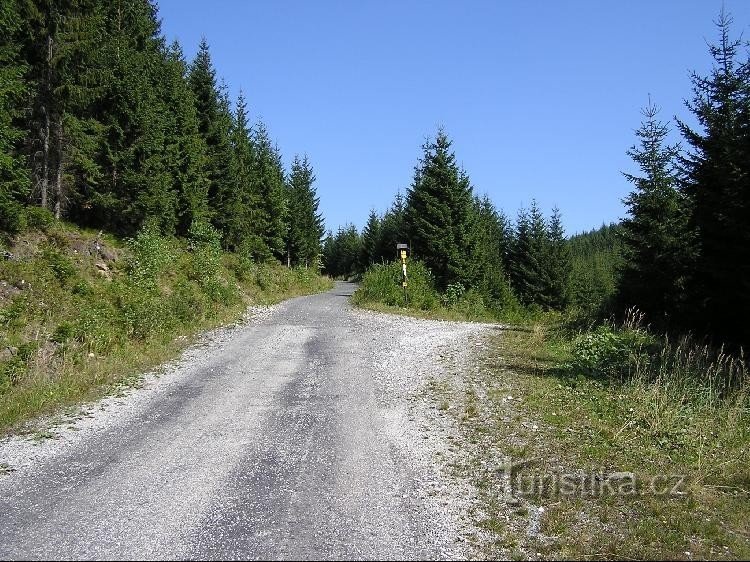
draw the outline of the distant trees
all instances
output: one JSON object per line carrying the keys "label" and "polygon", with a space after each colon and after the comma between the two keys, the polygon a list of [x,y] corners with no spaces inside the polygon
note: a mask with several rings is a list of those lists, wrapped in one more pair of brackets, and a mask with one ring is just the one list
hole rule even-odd
{"label": "distant trees", "polygon": [[161,32],[155,3],[147,0],[44,2],[6,0],[0,7],[0,230],[11,234],[23,227],[26,206],[37,205],[76,223],[130,236],[147,223],[164,233],[185,236],[194,224],[210,222],[220,233],[223,247],[259,260],[285,259],[292,243],[295,263],[317,266],[322,225],[312,181],[312,166],[306,158],[303,164],[310,182],[303,198],[301,188],[287,189],[281,156],[263,123],[250,125],[246,101],[242,93],[232,108],[225,86],[218,82],[206,39],[201,42],[195,60],[188,64],[178,43],[167,45]]}
{"label": "distant trees", "polygon": [[324,242],[323,251],[324,270],[329,275],[336,277],[350,278],[362,271],[360,259],[362,248],[362,241],[355,225],[348,224],[339,228],[335,235],[329,232]]}
{"label": "distant trees", "polygon": [[560,212],[555,207],[550,221],[546,220],[535,201],[532,201],[530,211],[521,209],[518,214],[514,236],[510,245],[509,260],[512,286],[521,303],[528,305],[535,305],[545,309],[562,309],[568,304],[569,278],[571,265],[569,248],[564,234]]}
{"label": "distant trees", "polygon": [[17,1],[0,2],[0,230],[15,232],[22,226],[22,202],[28,197],[30,181],[23,156],[19,148],[19,143],[24,135],[24,131],[17,125],[23,114],[23,100],[27,92],[28,85],[24,78],[29,66],[22,57],[18,35],[21,25],[21,12]]}
{"label": "distant trees", "polygon": [[618,224],[609,224],[587,232],[574,235],[569,238],[568,245],[571,256],[571,264],[569,284],[569,305],[582,311],[587,318],[596,319],[611,314],[615,309],[615,298],[618,292],[620,275],[622,264],[622,226]]}

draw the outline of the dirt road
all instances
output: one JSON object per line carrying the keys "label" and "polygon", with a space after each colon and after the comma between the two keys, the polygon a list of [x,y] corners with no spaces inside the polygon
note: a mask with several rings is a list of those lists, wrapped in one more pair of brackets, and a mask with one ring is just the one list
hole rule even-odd
{"label": "dirt road", "polygon": [[485,329],[479,325],[418,320],[354,310],[347,302],[354,286],[339,282],[331,292],[292,300],[255,315],[234,327],[214,331],[159,374],[147,375],[143,387],[92,405],[81,415],[66,418],[43,440],[17,436],[0,444],[0,532],[0,558],[453,558],[467,555],[461,538],[467,491],[448,481],[440,461],[441,439],[428,427],[423,413],[430,408],[420,396],[431,376],[444,367],[438,357],[463,353],[469,340]]}

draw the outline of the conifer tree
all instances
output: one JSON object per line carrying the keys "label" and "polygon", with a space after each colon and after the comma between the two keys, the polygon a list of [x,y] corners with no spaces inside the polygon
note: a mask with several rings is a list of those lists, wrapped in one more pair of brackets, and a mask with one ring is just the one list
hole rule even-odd
{"label": "conifer tree", "polygon": [[547,285],[542,289],[546,295],[547,307],[558,310],[563,310],[569,302],[569,285],[571,266],[571,258],[568,244],[562,223],[562,217],[558,208],[554,207],[548,224],[546,252],[544,263]]}
{"label": "conifer tree", "polygon": [[21,13],[17,2],[14,0],[0,3],[0,231],[15,232],[21,227],[22,202],[28,195],[30,185],[24,159],[19,149],[23,133],[17,122],[22,114],[24,97],[29,89],[26,79],[27,65],[20,55],[19,40]]}
{"label": "conifer tree", "polygon": [[731,18],[722,11],[717,23],[720,37],[718,44],[709,46],[714,65],[709,77],[692,74],[693,99],[687,104],[699,123],[700,129],[695,130],[682,121],[678,121],[679,128],[692,149],[683,162],[686,179],[684,188],[690,207],[689,227],[694,240],[690,264],[692,272],[688,284],[689,310],[696,329],[714,334],[718,339],[747,345],[750,339],[747,317],[750,312],[750,230],[747,225],[750,214],[750,66],[747,60],[738,61],[738,52],[743,43],[730,37]]}
{"label": "conifer tree", "polygon": [[536,305],[544,309],[560,308],[564,303],[567,286],[567,273],[565,269],[568,265],[567,251],[560,247],[564,244],[561,222],[557,216],[555,228],[557,241],[553,243],[550,233],[551,229],[536,202],[533,199],[529,212],[523,209],[519,211],[511,254],[512,267],[511,271],[512,287],[519,298],[525,305]]}
{"label": "conifer tree", "polygon": [[232,127],[232,117],[228,99],[224,88],[217,85],[215,69],[211,60],[208,44],[205,37],[201,42],[195,59],[190,67],[189,80],[195,98],[199,124],[198,128],[207,148],[208,164],[207,169],[209,181],[208,200],[212,223],[222,234],[224,246],[228,246],[234,243],[230,236],[231,225],[240,209],[239,201],[240,197],[236,187],[237,178],[235,156],[230,140],[230,134]]}
{"label": "conifer tree", "polygon": [[380,223],[379,234],[374,261],[380,263],[392,261],[396,255],[395,245],[399,243],[408,243],[409,239],[404,227],[405,204],[404,197],[398,191],[391,206],[385,213]]}
{"label": "conifer tree", "polygon": [[194,95],[188,84],[188,68],[180,45],[175,41],[165,52],[166,65],[163,82],[165,103],[170,109],[167,113],[169,131],[165,156],[176,194],[177,234],[184,236],[189,232],[190,226],[194,221],[206,220],[208,216],[208,179],[206,170],[208,163],[205,143],[198,130],[198,120]]}
{"label": "conifer tree", "polygon": [[318,211],[319,203],[313,184],[316,179],[311,165],[306,155],[301,159],[296,155],[293,160],[287,186],[287,196],[289,225],[287,239],[287,250],[288,260],[295,265],[316,266],[321,249],[321,239],[323,232],[323,219]]}
{"label": "conifer tree", "polygon": [[253,132],[253,141],[255,149],[255,164],[253,168],[253,174],[257,192],[260,198],[259,231],[266,248],[267,258],[274,257],[281,259],[285,256],[286,250],[284,242],[287,235],[287,204],[285,194],[284,172],[279,151],[271,142],[266,128],[263,122],[258,122]]}
{"label": "conifer tree", "polygon": [[378,261],[378,246],[380,242],[381,234],[381,220],[373,208],[369,214],[367,222],[362,232],[362,250],[360,258],[360,262],[364,270]]}
{"label": "conifer tree", "polygon": [[81,197],[76,188],[82,185],[87,188],[97,183],[102,174],[98,157],[104,130],[96,114],[96,102],[103,96],[103,89],[107,82],[101,37],[106,35],[106,11],[102,4],[93,0],[78,0],[64,3],[23,3],[24,39],[21,52],[29,67],[28,76],[31,88],[30,127],[28,142],[33,181],[33,194],[41,206],[53,209],[58,219],[69,206],[81,207]]}
{"label": "conifer tree", "polygon": [[644,119],[636,133],[640,143],[628,150],[628,155],[638,164],[642,175],[624,174],[635,188],[624,200],[629,216],[623,222],[624,261],[620,279],[619,296],[621,308],[635,306],[661,327],[668,327],[670,318],[677,312],[679,295],[683,293],[683,248],[686,242],[685,211],[681,196],[677,189],[679,180],[675,165],[679,152],[679,145],[665,145],[669,131],[667,125],[657,119],[659,109],[650,102],[642,111]]}
{"label": "conifer tree", "polygon": [[334,277],[340,277],[349,278],[360,271],[359,266],[359,257],[361,253],[361,237],[356,228],[353,224],[348,224],[340,227],[335,235],[328,234],[324,246],[324,266],[326,273]]}
{"label": "conifer tree", "polygon": [[504,257],[507,241],[504,220],[487,195],[474,199],[474,210],[476,217],[476,252],[474,256],[479,274],[478,283],[478,288],[498,305],[506,304],[511,298],[509,282],[505,272],[504,263]]}
{"label": "conifer tree", "polygon": [[235,156],[237,181],[236,190],[238,197],[236,212],[232,216],[229,225],[229,246],[240,250],[244,255],[256,259],[267,255],[267,250],[261,236],[260,223],[261,203],[253,175],[256,156],[252,141],[246,103],[244,95],[241,91],[237,100],[231,136],[231,141]]}
{"label": "conifer tree", "polygon": [[156,8],[152,3],[138,0],[124,0],[106,5],[104,30],[107,38],[99,50],[100,72],[103,78],[96,114],[104,129],[101,162],[102,181],[95,184],[84,182],[86,202],[78,208],[91,208],[96,221],[125,234],[132,234],[148,220],[167,233],[174,233],[177,221],[177,197],[166,159],[169,130],[167,115],[171,110],[165,103],[162,81],[166,73],[167,61]]}
{"label": "conifer tree", "polygon": [[423,156],[415,171],[414,181],[408,192],[405,216],[405,226],[411,240],[413,254],[421,259],[434,274],[438,287],[442,289],[453,283],[461,283],[468,288],[476,281],[476,272],[472,257],[475,245],[472,200],[472,189],[468,177],[456,164],[455,154],[450,150],[451,142],[444,131],[440,128],[434,142],[428,140],[423,146]]}

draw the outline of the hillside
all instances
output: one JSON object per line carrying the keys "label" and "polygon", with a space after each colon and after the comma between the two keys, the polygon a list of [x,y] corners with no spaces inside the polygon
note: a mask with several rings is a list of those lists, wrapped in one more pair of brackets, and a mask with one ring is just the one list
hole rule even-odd
{"label": "hillside", "polygon": [[4,242],[0,267],[0,432],[40,413],[49,412],[59,406],[89,398],[174,355],[196,332],[238,319],[249,305],[262,305],[328,288],[330,282],[308,268],[287,269],[278,264],[258,265],[235,254],[221,252],[214,230],[195,231],[189,239],[168,238],[146,229],[131,239],[123,240],[95,230],[87,230],[51,220],[42,212],[32,218],[30,229]]}

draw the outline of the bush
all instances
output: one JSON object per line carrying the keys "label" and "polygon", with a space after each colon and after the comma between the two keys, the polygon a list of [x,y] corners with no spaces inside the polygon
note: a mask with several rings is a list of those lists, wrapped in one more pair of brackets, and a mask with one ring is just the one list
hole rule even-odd
{"label": "bush", "polygon": [[50,271],[54,274],[55,278],[63,285],[68,281],[77,277],[77,270],[69,257],[60,250],[50,245],[45,245],[42,249],[41,256],[48,266]]}
{"label": "bush", "polygon": [[421,261],[414,261],[409,264],[408,271],[408,285],[406,295],[401,284],[401,265],[396,262],[387,265],[377,264],[373,266],[365,273],[360,287],[353,296],[356,303],[378,302],[391,306],[409,307],[424,310],[434,310],[440,306],[440,298],[434,286],[434,279],[431,273]]}
{"label": "bush", "polygon": [[454,284],[448,284],[445,293],[441,297],[444,306],[449,307],[455,307],[461,299],[466,291],[466,289],[462,283],[456,283]]}
{"label": "bush", "polygon": [[221,265],[221,233],[208,223],[201,221],[193,221],[188,234],[189,239],[188,247],[192,252],[192,265],[190,273],[190,278],[198,282],[206,294],[215,302],[226,304],[232,301],[235,292],[231,286],[219,280],[218,276]]}
{"label": "bush", "polygon": [[26,227],[30,229],[36,229],[45,232],[52,228],[55,224],[56,220],[52,212],[45,208],[36,206],[30,206],[25,208],[24,213],[25,217]]}
{"label": "bush", "polygon": [[51,341],[59,344],[63,344],[72,338],[74,331],[72,324],[68,322],[63,322],[57,326],[50,338]]}
{"label": "bush", "polygon": [[148,225],[139,231],[136,236],[128,241],[128,246],[132,253],[127,264],[127,271],[132,281],[137,285],[144,288],[154,288],[158,277],[164,269],[174,258],[173,253],[167,240],[163,238],[155,227]]}
{"label": "bush", "polygon": [[638,371],[638,366],[649,361],[649,348],[654,345],[654,338],[642,328],[630,329],[626,328],[617,330],[609,326],[600,326],[596,330],[581,335],[575,339],[572,351],[574,366],[593,376],[625,380]]}
{"label": "bush", "polygon": [[0,190],[0,230],[9,234],[16,234],[26,228],[26,218],[21,205],[9,196]]}

